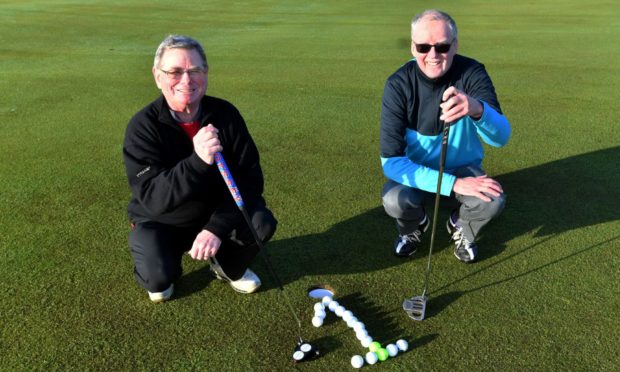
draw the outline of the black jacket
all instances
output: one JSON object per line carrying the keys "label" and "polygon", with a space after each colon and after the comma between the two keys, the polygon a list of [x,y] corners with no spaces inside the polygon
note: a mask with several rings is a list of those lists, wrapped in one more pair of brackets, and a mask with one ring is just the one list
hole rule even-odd
{"label": "black jacket", "polygon": [[[166,100],[161,95],[157,100],[146,106],[131,119],[126,130],[123,151],[123,156],[129,183],[133,195],[128,206],[129,218],[134,222],[154,221],[177,226],[201,226],[222,238],[228,235],[237,225],[245,223],[215,164],[209,165],[202,161],[194,151],[192,141],[172,117]],[[229,102],[205,95],[202,100],[199,120],[202,127],[212,123],[219,131],[218,135],[223,148],[222,154],[227,163],[246,205],[261,202],[264,182],[257,149],[238,110]]]}

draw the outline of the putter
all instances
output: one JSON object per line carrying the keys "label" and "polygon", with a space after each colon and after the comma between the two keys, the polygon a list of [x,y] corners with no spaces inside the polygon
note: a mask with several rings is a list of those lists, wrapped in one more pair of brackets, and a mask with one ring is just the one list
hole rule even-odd
{"label": "putter", "polygon": [[263,248],[263,244],[257,233],[247,212],[243,199],[235,182],[222,155],[218,152],[214,156],[218,169],[224,180],[234,200],[242,214],[257,244],[270,273],[276,282],[298,326],[299,340],[294,350],[293,357],[294,362],[299,362],[311,359],[319,356],[319,349],[307,342],[301,337],[302,331],[301,322],[294,309],[287,295],[279,278],[273,268],[267,251]]}
{"label": "putter", "polygon": [[449,123],[444,123],[444,127],[441,147],[438,180],[433,216],[431,238],[428,259],[423,291],[422,295],[409,298],[404,300],[403,305],[403,310],[413,319],[417,321],[422,321],[425,317],[426,306],[428,299],[427,293],[429,278],[431,270],[431,260],[435,237],[438,214],[441,187],[447,149],[447,143],[450,127]]}

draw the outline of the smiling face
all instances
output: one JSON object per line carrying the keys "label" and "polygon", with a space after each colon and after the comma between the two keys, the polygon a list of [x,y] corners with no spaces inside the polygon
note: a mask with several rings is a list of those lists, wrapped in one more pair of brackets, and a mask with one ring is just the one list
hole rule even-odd
{"label": "smiling face", "polygon": [[[415,58],[418,66],[423,73],[430,79],[436,79],[442,76],[449,70],[458,47],[458,42],[453,37],[447,22],[443,20],[433,19],[426,17],[419,20],[414,27],[412,34],[412,43],[411,48],[412,54]],[[444,44],[448,44],[451,43],[450,49],[445,53],[438,53],[435,47],[431,48],[427,53],[421,53],[417,51],[416,45],[427,44],[433,45]]]}
{"label": "smiling face", "polygon": [[[153,73],[157,86],[161,91],[171,109],[178,112],[195,113],[198,109],[200,102],[206,91],[208,83],[207,69],[205,67],[205,62],[197,51],[193,49],[174,48],[165,50],[158,66],[153,68]],[[182,71],[179,77],[169,76],[165,71]],[[185,71],[194,71],[204,69],[204,73],[189,73]]]}

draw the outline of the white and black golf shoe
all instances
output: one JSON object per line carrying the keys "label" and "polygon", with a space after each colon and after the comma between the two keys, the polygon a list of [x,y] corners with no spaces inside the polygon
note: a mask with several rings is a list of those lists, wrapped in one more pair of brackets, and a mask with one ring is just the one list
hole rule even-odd
{"label": "white and black golf shoe", "polygon": [[451,217],[447,220],[446,226],[448,231],[451,236],[451,241],[455,243],[454,254],[456,258],[463,262],[468,263],[475,261],[477,254],[478,249],[476,244],[473,242],[471,242],[464,236],[462,227],[453,222]]}
{"label": "white and black golf shoe", "polygon": [[417,230],[409,234],[399,235],[394,244],[394,254],[399,257],[408,257],[414,254],[418,246],[421,242],[423,234],[428,229],[429,225],[429,219],[426,214],[423,220],[419,225]]}

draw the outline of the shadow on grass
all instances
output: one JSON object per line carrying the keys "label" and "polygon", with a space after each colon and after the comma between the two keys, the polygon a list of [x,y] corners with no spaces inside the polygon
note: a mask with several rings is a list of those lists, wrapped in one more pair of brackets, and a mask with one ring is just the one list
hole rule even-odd
{"label": "shadow on grass", "polygon": [[[395,342],[405,330],[401,328],[395,318],[392,316],[381,307],[376,305],[371,299],[363,295],[359,291],[342,297],[338,297],[337,301],[347,309],[351,311],[359,319],[371,319],[371,322],[365,322],[368,333],[378,340],[384,340],[388,342]],[[354,330],[348,329],[347,331],[354,335]],[[337,319],[338,322],[343,320],[333,317],[329,317]]]}
{"label": "shadow on grass", "polygon": [[[453,302],[461,296],[466,293],[474,292],[479,290],[515,280],[554,265],[563,261],[570,259],[594,249],[603,247],[612,242],[620,239],[620,235],[616,235],[616,236],[591,245],[587,247],[553,260],[549,262],[530,269],[519,274],[476,287],[465,291],[455,292],[451,292],[445,295],[448,298]],[[511,254],[497,262],[475,271],[463,277],[445,285],[437,289],[438,292],[447,288],[457,283],[465,280],[471,277],[514,258],[519,255],[532,249],[536,246],[551,239],[553,237],[548,237],[526,248]]]}
{"label": "shadow on grass", "polygon": [[[518,279],[539,271],[597,248],[601,248],[614,241],[620,239],[620,235],[616,235],[615,237],[605,240],[546,263],[530,269],[516,275],[511,276],[482,285],[463,291],[453,291],[430,297],[427,306],[425,319],[435,316],[464,295],[490,287],[498,285]],[[488,269],[506,262],[523,253],[529,251],[539,245],[553,238],[553,235],[536,243],[528,247],[513,253],[506,257],[490,265],[475,271],[465,276],[443,286],[434,292],[440,292],[459,282],[464,281]]]}
{"label": "shadow on grass", "polygon": [[[579,155],[496,176],[503,186],[508,196],[507,206],[503,214],[483,231],[480,241],[480,262],[503,252],[506,243],[519,236],[536,231],[536,236],[550,236],[575,229],[617,220],[620,207],[620,199],[611,195],[620,183],[620,172],[613,171],[620,163],[620,146]],[[396,233],[394,221],[385,214],[382,207],[378,207],[339,223],[323,233],[275,241],[267,245],[275,269],[285,284],[302,276],[359,273],[376,271],[409,262],[391,255],[392,243]],[[442,207],[437,229],[436,252],[449,248],[447,244],[449,237],[442,225],[450,210]],[[426,257],[431,233],[427,233],[423,242],[423,247],[414,255],[414,259]],[[523,250],[508,256],[500,262],[507,261]],[[540,245],[544,240],[525,249],[531,250]]]}
{"label": "shadow on grass", "polygon": [[320,356],[324,356],[328,354],[332,351],[336,350],[342,347],[342,343],[334,336],[325,336],[311,341],[318,348],[320,352]]}
{"label": "shadow on grass", "polygon": [[430,318],[442,312],[446,308],[450,305],[458,300],[466,292],[458,291],[453,291],[451,292],[445,293],[435,296],[430,296],[426,308],[425,319]]}
{"label": "shadow on grass", "polygon": [[409,340],[413,339],[413,344],[416,349],[428,344],[434,340],[438,337],[438,334],[432,333],[434,334],[428,334],[421,337],[417,339],[414,339],[410,336],[404,339],[409,339]]}
{"label": "shadow on grass", "polygon": [[212,277],[210,273],[209,274],[208,264],[204,264],[204,266],[183,275],[175,284],[175,291],[173,299],[179,299],[201,291],[208,287],[210,283],[216,279]]}

